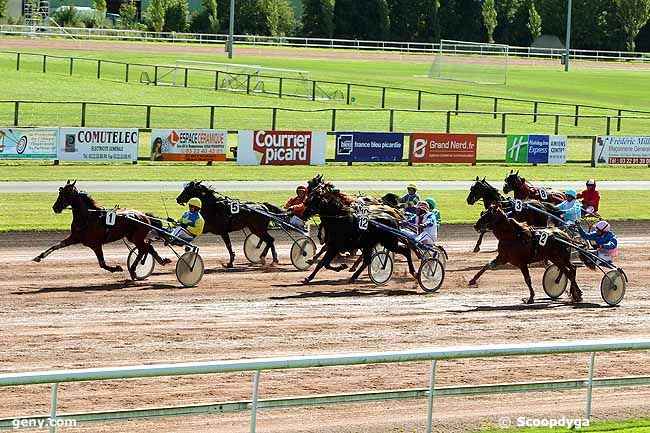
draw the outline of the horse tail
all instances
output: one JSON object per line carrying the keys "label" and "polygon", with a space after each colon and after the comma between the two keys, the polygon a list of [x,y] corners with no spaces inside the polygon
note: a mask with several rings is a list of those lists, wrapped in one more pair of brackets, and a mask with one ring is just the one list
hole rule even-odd
{"label": "horse tail", "polygon": [[273,204],[266,202],[263,203],[263,204],[269,212],[279,214],[283,213],[286,211]]}
{"label": "horse tail", "polygon": [[147,222],[154,227],[162,229],[163,227],[161,219],[155,216],[153,213],[149,212],[145,212],[145,216],[149,217]]}
{"label": "horse tail", "polygon": [[579,256],[581,260],[588,269],[595,270],[596,268],[596,264],[594,260],[593,260],[588,256],[584,253],[580,251],[578,251]]}
{"label": "horse tail", "polygon": [[563,214],[562,210],[558,209],[558,207],[551,203],[545,202],[542,203],[545,211],[557,217],[561,218]]}

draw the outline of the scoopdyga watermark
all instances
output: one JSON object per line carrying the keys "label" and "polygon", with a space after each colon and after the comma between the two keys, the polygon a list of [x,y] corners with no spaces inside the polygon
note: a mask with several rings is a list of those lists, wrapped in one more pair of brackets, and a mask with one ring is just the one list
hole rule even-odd
{"label": "scoopdyga watermark", "polygon": [[546,428],[579,429],[590,425],[589,419],[560,417],[556,418],[530,418],[521,416],[516,418],[506,417],[501,417],[498,422],[500,428],[507,429],[512,427],[521,428],[537,428],[542,427]]}
{"label": "scoopdyga watermark", "polygon": [[12,425],[14,429],[27,428],[37,428],[62,427],[76,427],[77,424],[76,419],[68,418],[35,418],[23,419],[17,418],[12,420]]}

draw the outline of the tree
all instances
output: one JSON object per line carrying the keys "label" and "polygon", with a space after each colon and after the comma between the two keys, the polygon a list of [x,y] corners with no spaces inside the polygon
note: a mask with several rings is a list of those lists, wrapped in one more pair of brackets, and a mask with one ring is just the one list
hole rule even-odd
{"label": "tree", "polygon": [[627,51],[635,51],[635,40],[640,31],[645,25],[650,17],[650,0],[615,0],[617,14],[626,36],[625,41]]}
{"label": "tree", "polygon": [[304,0],[302,4],[302,36],[306,37],[327,38],[331,38],[334,31],[334,23],[333,19],[334,7],[334,2],[331,0]]}
{"label": "tree", "polygon": [[164,20],[163,31],[168,32],[182,32],[186,31],[188,24],[189,9],[187,0],[166,0]]}
{"label": "tree", "polygon": [[122,26],[128,29],[132,29],[137,22],[137,8],[135,4],[134,0],[130,0],[121,4],[119,10],[121,21]]}
{"label": "tree", "polygon": [[101,13],[103,13],[103,15],[105,15],[107,8],[106,4],[106,0],[93,0],[93,5],[94,9]]}
{"label": "tree", "polygon": [[7,12],[8,0],[0,0],[0,18],[6,18],[7,16]]}
{"label": "tree", "polygon": [[495,0],[485,0],[482,6],[482,12],[483,22],[486,29],[489,43],[494,43],[494,31],[497,25],[497,12],[495,6]]}
{"label": "tree", "polygon": [[334,28],[335,26],[334,34],[335,38],[350,39],[354,38],[356,33],[355,28],[356,27],[354,14],[355,14],[354,0],[335,0],[334,9]]}
{"label": "tree", "polygon": [[388,5],[390,26],[390,39],[398,41],[410,41],[417,38],[419,20],[423,12],[418,0],[388,0],[387,5]]}
{"label": "tree", "polygon": [[529,0],[528,11],[528,22],[526,26],[530,34],[531,44],[537,37],[541,36],[542,26],[541,16],[539,14],[536,9],[534,0]]}
{"label": "tree", "polygon": [[162,32],[165,21],[165,0],[152,0],[147,9],[147,21],[148,25],[153,31],[158,32]]}

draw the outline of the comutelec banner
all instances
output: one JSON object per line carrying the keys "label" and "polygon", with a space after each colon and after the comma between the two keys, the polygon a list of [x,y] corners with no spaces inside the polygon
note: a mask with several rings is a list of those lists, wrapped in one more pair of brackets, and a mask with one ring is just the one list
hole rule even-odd
{"label": "comutelec banner", "polygon": [[601,164],[650,164],[650,136],[601,136],[596,138],[596,147],[594,156],[596,165]]}
{"label": "comutelec banner", "polygon": [[58,128],[0,128],[0,159],[57,159],[57,150]]}
{"label": "comutelec banner", "polygon": [[157,129],[153,129],[151,135],[151,160],[158,161],[226,161],[227,137],[227,131],[223,130]]}
{"label": "comutelec banner", "polygon": [[238,131],[237,161],[238,165],[321,165],[325,163],[326,141],[326,133],[310,131],[265,131]]}
{"label": "comutelec banner", "polygon": [[137,161],[138,151],[138,129],[134,128],[60,128],[58,150],[58,159],[62,160],[77,161],[116,162],[128,162]]}
{"label": "comutelec banner", "polygon": [[356,132],[341,132],[336,134],[336,153],[335,160],[343,162],[399,162],[403,159],[404,133],[378,133]]}
{"label": "comutelec banner", "polygon": [[507,163],[525,163],[548,164],[564,164],[566,161],[567,136],[549,135],[508,135],[506,145],[506,157],[505,159]]}

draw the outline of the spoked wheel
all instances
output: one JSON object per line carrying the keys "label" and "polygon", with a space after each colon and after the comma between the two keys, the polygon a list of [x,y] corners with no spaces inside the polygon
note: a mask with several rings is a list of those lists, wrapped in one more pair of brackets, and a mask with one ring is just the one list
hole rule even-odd
{"label": "spoked wheel", "polygon": [[428,258],[422,262],[418,271],[417,276],[419,286],[427,293],[432,293],[438,291],[444,281],[445,273],[444,267],[440,260],[436,258]]}
{"label": "spoked wheel", "polygon": [[290,251],[291,262],[296,269],[303,271],[308,269],[311,265],[310,261],[316,253],[316,246],[313,240],[308,237],[303,237],[294,241]]}
{"label": "spoked wheel", "polygon": [[436,258],[442,263],[443,267],[446,267],[448,257],[446,252],[442,246],[437,245],[429,249],[424,250],[423,259]]}
{"label": "spoked wheel", "polygon": [[612,269],[603,276],[600,287],[601,289],[601,296],[606,303],[611,306],[616,306],[621,302],[625,294],[627,278],[623,271],[619,269]]}
{"label": "spoked wheel", "polygon": [[551,264],[545,270],[542,281],[544,291],[552,300],[556,300],[562,296],[566,290],[568,282],[567,276],[555,265]]}
{"label": "spoked wheel", "polygon": [[184,253],[178,260],[176,267],[176,275],[179,282],[185,287],[195,287],[201,280],[204,273],[204,263],[200,255],[195,252],[190,251]]}
{"label": "spoked wheel", "polygon": [[252,233],[246,236],[244,243],[244,254],[247,259],[252,263],[261,263],[260,256],[263,250],[264,242],[256,235]]}
{"label": "spoked wheel", "polygon": [[[155,265],[154,259],[151,254],[146,253],[138,263],[135,269],[135,280],[143,280],[150,276],[154,269]],[[138,250],[134,248],[130,252],[127,258],[127,264],[129,270],[131,267],[136,260],[138,255]]]}
{"label": "spoked wheel", "polygon": [[392,277],[394,267],[394,263],[392,258],[388,251],[378,251],[372,255],[368,269],[368,275],[372,282],[377,285],[382,285],[387,283]]}

